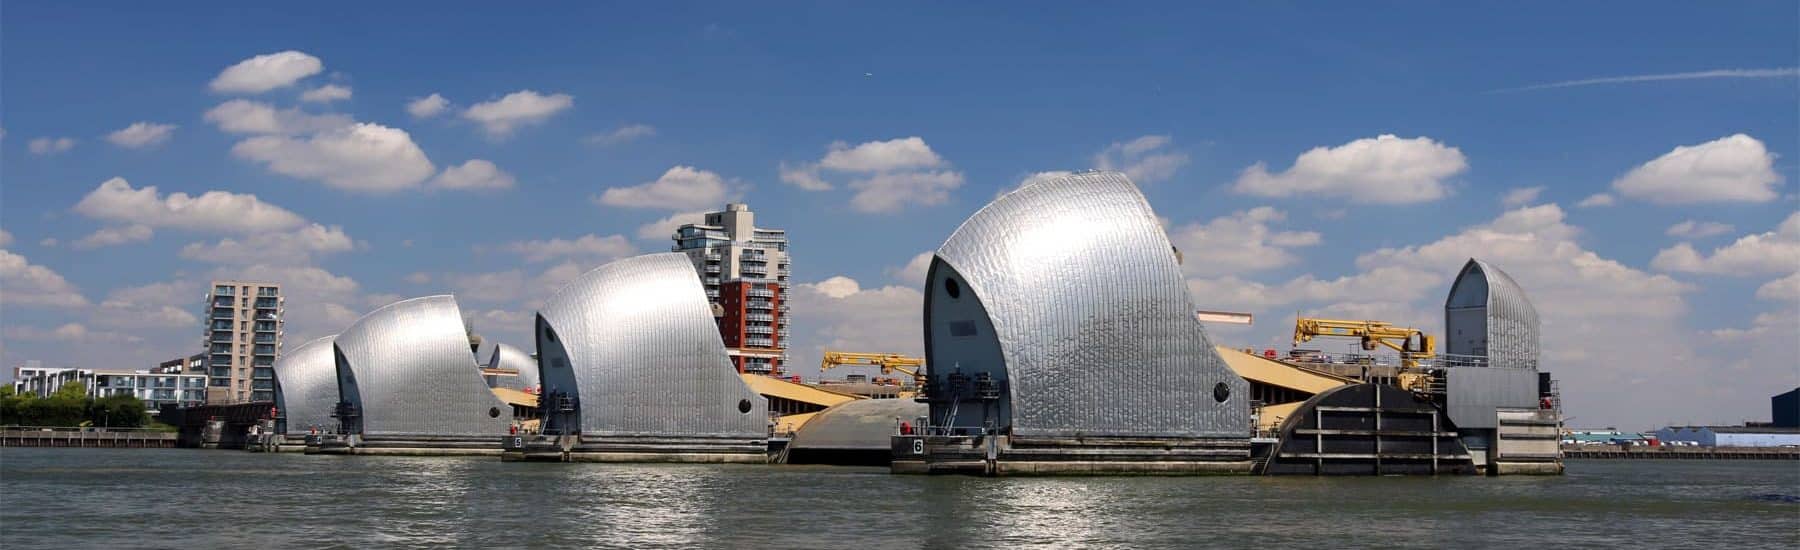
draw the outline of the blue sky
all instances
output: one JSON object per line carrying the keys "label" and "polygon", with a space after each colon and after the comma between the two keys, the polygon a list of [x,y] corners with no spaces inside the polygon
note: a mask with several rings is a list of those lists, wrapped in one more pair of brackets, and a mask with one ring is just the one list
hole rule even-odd
{"label": "blue sky", "polygon": [[[389,298],[453,291],[486,335],[522,344],[530,311],[562,280],[620,255],[665,250],[669,242],[644,225],[736,198],[750,203],[764,224],[790,230],[799,308],[794,363],[806,366],[821,347],[917,351],[917,278],[906,267],[994,195],[1037,173],[1111,166],[1133,174],[1187,256],[1197,304],[1258,313],[1256,327],[1214,330],[1222,344],[1284,348],[1293,313],[1360,316],[1437,328],[1443,287],[1469,254],[1495,261],[1535,292],[1552,331],[1545,344],[1578,423],[1732,422],[1766,416],[1766,396],[1800,383],[1797,306],[1781,281],[1800,269],[1800,237],[1778,229],[1797,209],[1797,7],[1782,3],[1488,6],[1144,5],[1131,14],[1096,5],[690,5],[667,10],[583,3],[528,11],[488,4],[331,4],[315,7],[8,2],[0,15],[0,212],[8,263],[0,294],[0,360],[135,369],[198,348],[198,312],[205,278],[232,275],[276,277],[291,286],[290,338],[328,334]],[[208,193],[269,204],[291,214],[249,222],[167,210],[169,193]],[[83,201],[113,177],[154,202]],[[300,67],[223,74],[246,59],[283,52]],[[1517,88],[1608,77],[1704,73],[1706,77]],[[434,117],[409,114],[408,103],[437,93],[448,102]],[[302,95],[329,85],[350,89],[348,99],[306,102]],[[338,142],[393,146],[384,153],[332,153]],[[810,174],[832,186],[819,192],[792,182]],[[108,136],[139,121],[148,125],[114,143]],[[1598,193],[1614,198],[1612,206],[1577,206]],[[604,201],[608,189],[654,185]],[[1581,298],[1632,303],[1614,311]],[[1244,176],[1260,162],[1269,178]]]}

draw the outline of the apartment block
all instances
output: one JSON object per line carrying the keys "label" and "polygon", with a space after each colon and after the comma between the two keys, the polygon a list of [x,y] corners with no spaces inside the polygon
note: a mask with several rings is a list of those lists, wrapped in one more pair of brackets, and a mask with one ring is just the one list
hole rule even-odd
{"label": "apartment block", "polygon": [[273,364],[282,351],[285,304],[280,285],[271,283],[239,281],[214,281],[207,297],[206,324],[204,336],[208,382],[206,403],[223,404],[274,400]]}
{"label": "apartment block", "polygon": [[725,210],[704,214],[703,223],[682,225],[671,237],[675,242],[672,251],[685,253],[692,261],[701,278],[732,362],[739,372],[780,375],[787,359],[789,329],[787,300],[789,288],[790,260],[786,230],[756,227],[753,211],[745,204],[727,204]]}

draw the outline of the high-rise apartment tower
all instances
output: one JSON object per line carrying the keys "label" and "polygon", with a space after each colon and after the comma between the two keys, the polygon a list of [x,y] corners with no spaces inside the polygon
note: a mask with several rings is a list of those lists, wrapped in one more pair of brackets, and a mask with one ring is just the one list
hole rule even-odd
{"label": "high-rise apartment tower", "polygon": [[274,401],[273,365],[282,350],[285,305],[280,285],[271,283],[232,281],[213,281],[207,300],[204,342],[206,349],[208,383],[206,401],[212,405],[256,401]]}
{"label": "high-rise apartment tower", "polygon": [[745,204],[727,204],[724,211],[705,213],[703,223],[682,225],[672,236],[675,243],[672,250],[689,256],[701,278],[731,360],[740,372],[780,375],[787,360],[789,269],[788,241],[784,230],[755,227],[753,212]]}

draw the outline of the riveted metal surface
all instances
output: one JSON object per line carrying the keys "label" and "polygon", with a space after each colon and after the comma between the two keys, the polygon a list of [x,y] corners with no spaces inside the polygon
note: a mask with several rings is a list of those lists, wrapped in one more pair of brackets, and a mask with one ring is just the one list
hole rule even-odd
{"label": "riveted metal surface", "polygon": [[[1248,437],[1248,384],[1233,373],[1217,355],[1199,320],[1171,244],[1145,198],[1122,173],[1092,172],[1033,183],[998,198],[971,217],[937,251],[937,260],[947,264],[986,313],[999,347],[1007,374],[1013,433],[1023,435]],[[928,344],[933,376],[961,361]],[[959,321],[932,315],[935,309],[951,309],[934,293],[925,306],[928,335],[934,324]],[[1230,397],[1222,402],[1213,397],[1217,384],[1225,384]],[[1187,261],[1210,261],[1201,256]]]}
{"label": "riveted metal surface", "polygon": [[510,408],[491,393],[475,364],[459,308],[452,296],[440,295],[405,300],[382,307],[360,318],[334,340],[342,368],[354,376],[362,417],[363,435],[505,435],[511,420]]}
{"label": "riveted metal surface", "polygon": [[312,340],[290,350],[279,358],[272,367],[276,384],[276,407],[285,418],[288,433],[304,433],[315,427],[327,431],[337,423],[330,415],[339,399],[335,373],[335,360],[332,348],[335,335]]}
{"label": "riveted metal surface", "polygon": [[488,363],[489,367],[517,370],[518,376],[514,377],[499,377],[499,387],[504,387],[522,390],[538,386],[539,382],[538,364],[534,358],[525,350],[503,343],[496,343]]}
{"label": "riveted metal surface", "polygon": [[571,383],[578,398],[580,432],[585,435],[638,435],[767,437],[766,400],[748,389],[730,362],[697,273],[687,257],[678,253],[657,253],[619,260],[589,271],[559,290],[539,313],[539,354],[556,362],[542,366],[544,390]]}
{"label": "riveted metal surface", "polygon": [[1446,301],[1446,331],[1454,335],[1461,323],[1475,322],[1474,318],[1455,315],[1455,311],[1480,307],[1485,312],[1480,317],[1486,339],[1485,345],[1466,350],[1450,349],[1449,353],[1463,353],[1488,356],[1488,365],[1496,367],[1537,368],[1540,352],[1540,322],[1537,312],[1521,287],[1509,275],[1491,264],[1471,258],[1465,265],[1452,285]]}

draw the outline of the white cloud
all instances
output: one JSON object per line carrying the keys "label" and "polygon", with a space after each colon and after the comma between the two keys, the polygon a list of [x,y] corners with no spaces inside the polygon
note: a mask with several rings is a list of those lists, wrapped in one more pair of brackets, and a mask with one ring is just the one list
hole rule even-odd
{"label": "white cloud", "polygon": [[[1376,319],[1423,328],[1441,335],[1442,301],[1452,278],[1468,257],[1481,258],[1506,271],[1524,288],[1543,319],[1543,366],[1562,380],[1564,401],[1571,415],[1593,423],[1626,425],[1651,413],[1706,416],[1710,405],[1680,398],[1709,376],[1707,363],[1696,360],[1684,322],[1687,305],[1684,296],[1694,288],[1664,275],[1646,273],[1584,249],[1577,239],[1581,230],[1566,223],[1563,209],[1551,204],[1511,210],[1490,221],[1421,245],[1379,249],[1357,257],[1359,272],[1330,279],[1308,275],[1270,284],[1229,276],[1189,281],[1197,303],[1206,308],[1250,311],[1282,321],[1258,325],[1271,345],[1283,340],[1285,315],[1292,311]],[[1663,409],[1645,409],[1650,402]]]}
{"label": "white cloud", "polygon": [[459,166],[446,167],[439,175],[431,180],[430,186],[438,188],[464,190],[495,190],[513,188],[516,182],[513,176],[501,170],[492,162],[480,159],[472,159]]}
{"label": "white cloud", "polygon": [[601,236],[589,234],[571,240],[556,238],[545,240],[520,241],[506,244],[504,248],[523,257],[526,261],[536,263],[565,258],[602,259],[613,259],[634,254],[637,249],[624,236],[618,235]]}
{"label": "white cloud", "polygon": [[794,338],[790,348],[792,355],[788,370],[815,378],[819,373],[812,367],[825,349],[850,351],[899,353],[913,355],[922,354],[922,293],[917,287],[887,286],[865,289],[852,278],[837,276],[815,283],[793,285],[791,297],[794,310],[808,313],[794,316],[792,323]]}
{"label": "white cloud", "polygon": [[1652,259],[1651,266],[1661,271],[1721,274],[1729,275],[1778,274],[1800,270],[1800,213],[1791,214],[1773,231],[1745,236],[1728,245],[1715,248],[1710,255],[1703,255],[1687,242],[1662,250]]}
{"label": "white cloud", "polygon": [[290,135],[308,134],[345,127],[355,123],[349,116],[338,114],[311,114],[303,112],[296,108],[278,109],[264,103],[242,99],[234,99],[220,104],[206,112],[203,118],[225,132],[243,134],[267,134]]}
{"label": "white cloud", "polygon": [[418,285],[422,285],[430,283],[433,277],[428,273],[422,272],[415,272],[406,276],[403,280],[408,283]]}
{"label": "white cloud", "polygon": [[153,237],[153,231],[151,227],[139,224],[133,224],[120,227],[105,227],[72,243],[73,248],[83,250],[146,241]]}
{"label": "white cloud", "polygon": [[1755,294],[1757,298],[1770,301],[1792,305],[1800,301],[1800,270],[1792,274],[1766,283],[1760,286]]}
{"label": "white cloud", "polygon": [[1776,190],[1782,179],[1773,169],[1775,155],[1767,150],[1762,142],[1743,134],[1737,134],[1693,146],[1680,146],[1665,154],[1633,169],[1613,182],[1611,188],[1624,196],[1664,204],[1680,204],[1714,202],[1766,202],[1778,198]]}
{"label": "white cloud", "polygon": [[1682,80],[1707,79],[1783,78],[1792,78],[1800,74],[1800,68],[1787,67],[1768,69],[1722,69],[1688,72],[1594,78],[1564,81],[1489,91],[1489,93],[1511,92],[1607,84],[1637,83]]}
{"label": "white cloud", "polygon": [[1732,225],[1716,222],[1700,222],[1693,220],[1687,220],[1671,226],[1666,230],[1666,234],[1673,237],[1694,239],[1710,237],[1729,233],[1735,229]]}
{"label": "white cloud", "polygon": [[689,212],[678,212],[638,227],[636,233],[638,238],[648,240],[667,240],[681,225],[693,223],[701,223],[704,219],[705,211],[693,211]]}
{"label": "white cloud", "polygon": [[914,136],[884,141],[866,142],[852,147],[842,140],[829,145],[827,154],[818,162],[822,168],[836,171],[865,173],[920,168],[931,168],[942,166],[945,162],[919,137]]}
{"label": "white cloud", "polygon": [[779,175],[781,181],[795,186],[803,190],[812,191],[826,191],[835,188],[832,184],[823,180],[816,165],[810,164],[791,166],[784,161],[778,165]]}
{"label": "white cloud", "polygon": [[140,121],[109,134],[107,140],[117,146],[134,149],[139,149],[153,146],[168,142],[177,126],[172,124],[163,124]]}
{"label": "white cloud", "polygon": [[0,247],[5,247],[10,245],[15,240],[12,234],[3,229],[0,229]]}
{"label": "white cloud", "polygon": [[1244,170],[1234,185],[1234,190],[1240,193],[1269,197],[1342,197],[1356,203],[1403,204],[1435,201],[1449,194],[1448,179],[1467,170],[1466,158],[1458,148],[1446,146],[1427,137],[1405,138],[1385,134],[1374,138],[1358,139],[1337,147],[1317,147],[1298,156],[1290,169],[1279,173],[1269,173],[1266,165],[1260,162]]}
{"label": "white cloud", "polygon": [[474,104],[464,111],[463,118],[482,124],[489,136],[495,138],[504,138],[510,136],[519,127],[543,122],[552,116],[573,106],[573,97],[567,94],[542,95],[532,90],[523,90],[506,95],[497,100]]}
{"label": "white cloud", "polygon": [[[949,165],[921,137],[912,136],[882,141],[870,141],[853,146],[843,141],[836,141],[828,145],[826,154],[817,162],[793,165],[782,162],[779,167],[782,181],[808,191],[823,191],[833,189],[833,185],[821,177],[821,170],[852,174],[873,174],[862,179],[863,188],[897,185],[914,185],[953,174],[958,181],[951,188],[960,185],[961,174],[948,171],[931,171]],[[858,200],[865,204],[882,204],[880,211],[889,211],[900,206],[889,199],[882,197],[863,198],[869,191],[858,194]],[[883,190],[875,190],[872,195],[883,195]],[[941,199],[934,202],[924,202],[920,204],[938,204]],[[859,188],[853,181],[852,188]]]}
{"label": "white cloud", "polygon": [[306,223],[304,219],[290,211],[260,200],[254,195],[211,190],[196,197],[178,192],[162,196],[155,185],[134,190],[126,179],[116,177],[103,182],[73,207],[74,211],[90,218],[123,224],[142,225],[157,228],[177,228],[190,230],[246,233],[294,228]]}
{"label": "white cloud", "polygon": [[352,278],[335,274],[315,266],[257,264],[246,266],[223,266],[207,273],[209,279],[223,279],[280,282],[287,306],[285,327],[287,342],[303,342],[314,338],[339,332],[371,308],[366,306],[367,298],[361,294],[360,285]]}
{"label": "white cloud", "polygon": [[422,119],[434,117],[447,109],[449,105],[449,101],[439,94],[433,93],[428,96],[409,101],[406,106],[407,112],[413,117]]}
{"label": "white cloud", "polygon": [[196,297],[203,295],[200,284],[192,281],[179,280],[116,289],[109,293],[93,314],[89,316],[92,323],[111,327],[132,328],[179,329],[184,334],[199,325],[199,319],[189,311],[194,309]]}
{"label": "white cloud", "polygon": [[1147,135],[1125,142],[1115,142],[1093,157],[1095,168],[1102,170],[1114,170],[1123,172],[1136,183],[1153,183],[1168,180],[1180,168],[1190,162],[1187,154],[1168,150],[1172,140],[1169,135]]}
{"label": "white cloud", "polygon": [[59,240],[53,237],[45,237],[39,241],[38,245],[47,248],[56,248],[59,244]]}
{"label": "white cloud", "polygon": [[225,69],[209,84],[213,92],[257,94],[278,88],[290,86],[302,79],[323,72],[323,62],[318,58],[299,51],[289,50],[271,54],[260,55],[244,60]]}
{"label": "white cloud", "polygon": [[353,93],[350,87],[333,84],[328,84],[323,86],[306,91],[301,95],[300,100],[307,102],[328,103],[334,101],[351,99]]}
{"label": "white cloud", "polygon": [[676,166],[669,169],[656,180],[633,186],[608,188],[596,200],[599,204],[636,208],[657,208],[673,210],[691,210],[712,207],[742,195],[742,185],[727,180],[716,173],[687,166]]}
{"label": "white cloud", "polygon": [[624,144],[642,138],[655,136],[657,132],[653,126],[642,124],[631,124],[621,126],[609,132],[589,136],[584,139],[587,143],[604,147]]}
{"label": "white cloud", "polygon": [[360,123],[353,126],[330,130],[302,139],[279,136],[259,136],[244,140],[231,149],[235,156],[264,164],[273,172],[298,178],[316,180],[337,188],[355,192],[386,193],[415,187],[435,172],[435,167],[406,131],[370,123]]}
{"label": "white cloud", "polygon": [[26,257],[6,250],[0,250],[0,304],[12,307],[44,307],[63,308],[85,306],[88,302],[75,286],[54,271],[44,266],[29,263]]}
{"label": "white cloud", "polygon": [[1616,203],[1616,199],[1612,195],[1605,193],[1597,193],[1585,198],[1575,205],[1580,208],[1608,207],[1612,206]]}
{"label": "white cloud", "polygon": [[45,330],[29,326],[15,326],[5,328],[4,335],[7,339],[24,340],[90,343],[112,343],[125,342],[134,343],[143,342],[141,337],[110,332],[92,331],[82,324],[70,322],[51,330]]}
{"label": "white cloud", "polygon": [[516,303],[523,297],[527,286],[526,275],[520,270],[514,269],[500,272],[482,273],[460,273],[446,274],[443,279],[460,301],[464,300],[482,303]]}
{"label": "white cloud", "polygon": [[916,288],[922,288],[925,284],[930,265],[935,256],[934,252],[927,251],[918,254],[913,257],[903,266],[896,268],[891,268],[887,270],[888,275],[903,284]]}
{"label": "white cloud", "polygon": [[849,187],[857,192],[852,198],[851,205],[854,210],[870,213],[892,213],[900,211],[905,205],[912,204],[927,206],[941,204],[948,200],[949,192],[961,186],[965,180],[960,172],[946,170],[931,172],[904,172],[882,173],[850,182]]}
{"label": "white cloud", "polygon": [[182,258],[217,264],[240,265],[308,265],[315,257],[355,249],[355,242],[338,226],[327,227],[317,223],[296,230],[258,233],[242,238],[225,238],[215,243],[190,243],[179,251]]}
{"label": "white cloud", "polygon": [[28,149],[32,154],[44,156],[58,154],[69,151],[75,146],[76,142],[73,138],[65,137],[54,138],[48,137],[40,137],[28,141]]}
{"label": "white cloud", "polygon": [[1502,197],[1501,204],[1508,209],[1527,205],[1536,201],[1545,187],[1543,186],[1533,186],[1531,187],[1515,188],[1510,190]]}
{"label": "white cloud", "polygon": [[1204,223],[1191,223],[1170,231],[1170,237],[1184,259],[1183,268],[1187,273],[1206,276],[1249,273],[1291,265],[1299,259],[1290,249],[1318,245],[1322,237],[1316,232],[1275,231],[1269,225],[1286,220],[1285,213],[1271,207],[1263,206],[1217,218]]}

